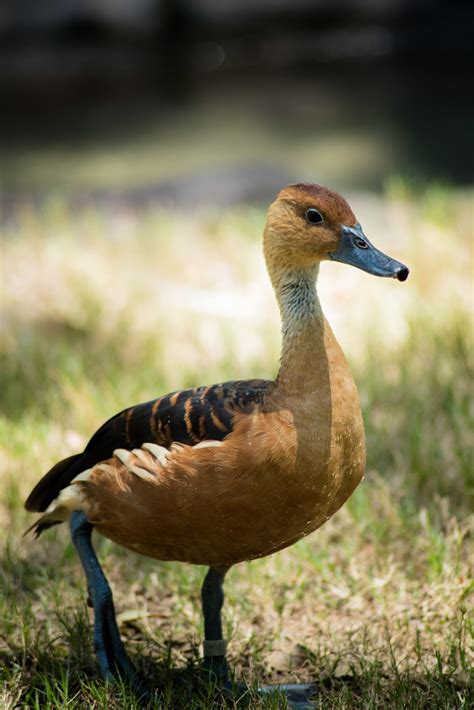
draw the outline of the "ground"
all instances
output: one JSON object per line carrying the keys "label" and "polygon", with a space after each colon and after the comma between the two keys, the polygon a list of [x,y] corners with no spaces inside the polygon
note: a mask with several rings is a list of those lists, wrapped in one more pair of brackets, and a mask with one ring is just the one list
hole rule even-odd
{"label": "ground", "polygon": [[[472,288],[469,281],[471,214],[469,193],[433,187],[416,192],[394,179],[383,197],[355,194],[349,199],[370,240],[412,268],[407,284],[377,279],[347,266],[326,263],[322,268],[320,290],[323,307],[352,365],[361,396],[367,435],[368,459],[366,478],[348,503],[319,531],[291,548],[266,559],[236,566],[227,577],[224,622],[232,670],[251,684],[276,681],[312,681],[318,685],[317,706],[323,708],[472,708],[472,527]],[[121,408],[174,389],[242,377],[273,377],[277,368],[279,337],[278,315],[261,257],[262,210],[247,208],[179,214],[150,207],[139,213],[121,208],[72,207],[66,198],[55,196],[38,206],[20,206],[3,225],[4,313],[1,352],[1,557],[0,700],[1,708],[136,707],[137,701],[127,687],[108,687],[101,681],[92,649],[90,619],[82,573],[65,526],[46,532],[38,541],[21,535],[35,518],[23,510],[23,501],[33,484],[57,460],[82,448],[99,424]],[[156,691],[155,708],[201,709],[227,706],[200,669],[201,616],[198,590],[206,570],[177,563],[159,563],[124,551],[106,540],[96,539],[98,552],[113,588],[121,631],[130,655]],[[249,692],[249,707],[285,707],[282,698],[263,702]]]}

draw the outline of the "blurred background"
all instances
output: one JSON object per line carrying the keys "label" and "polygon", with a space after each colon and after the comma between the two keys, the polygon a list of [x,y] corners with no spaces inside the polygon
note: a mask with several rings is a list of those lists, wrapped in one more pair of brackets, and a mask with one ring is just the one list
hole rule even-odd
{"label": "blurred background", "polygon": [[[276,376],[280,345],[279,318],[260,249],[266,207],[280,188],[292,181],[320,182],[344,192],[371,241],[411,268],[406,284],[377,279],[342,264],[323,264],[318,282],[323,308],[350,361],[359,389],[367,433],[367,476],[352,498],[319,532],[290,549],[228,574],[225,620],[233,669],[248,680],[317,680],[323,707],[470,707],[472,577],[474,465],[473,458],[473,96],[474,4],[465,0],[133,0],[0,0],[0,232],[1,236],[0,405],[0,619],[0,707],[135,707],[133,697],[99,683],[91,645],[83,582],[66,529],[54,528],[37,542],[20,536],[33,520],[23,509],[23,500],[39,477],[59,459],[81,450],[101,423],[122,408],[183,387],[241,378]],[[104,540],[96,542],[114,590],[123,637],[137,665],[156,684],[159,709],[220,707],[208,687],[195,689],[201,631],[199,588],[204,570],[138,558]]]}
{"label": "blurred background", "polygon": [[20,190],[43,192],[50,189],[126,193],[126,199],[233,203],[239,201],[268,201],[283,182],[296,178],[380,190],[390,173],[463,185],[472,178],[472,67],[474,10],[470,1],[411,0],[263,0],[254,3],[247,0],[44,0],[40,2],[2,0],[0,14],[1,169],[6,201]]}

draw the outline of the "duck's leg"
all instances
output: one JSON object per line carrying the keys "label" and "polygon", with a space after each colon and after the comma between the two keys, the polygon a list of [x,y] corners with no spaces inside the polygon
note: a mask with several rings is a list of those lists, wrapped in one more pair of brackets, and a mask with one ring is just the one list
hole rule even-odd
{"label": "duck's leg", "polygon": [[70,523],[71,537],[83,567],[86,576],[89,596],[94,610],[94,645],[101,672],[104,678],[109,681],[115,681],[118,675],[128,680],[136,690],[142,693],[147,693],[145,688],[128,658],[120,637],[116,621],[112,592],[99,562],[92,544],[91,537],[93,527],[82,511],[75,511],[71,514]]}
{"label": "duck's leg", "polygon": [[[207,573],[201,589],[202,605],[204,616],[205,637],[204,644],[204,667],[213,672],[218,680],[230,695],[248,693],[249,687],[244,683],[235,683],[230,681],[227,662],[225,656],[227,642],[223,639],[222,632],[221,611],[224,599],[223,585],[225,575],[230,567],[210,567]],[[262,695],[282,694],[286,696],[289,708],[296,710],[304,710],[316,707],[309,699],[316,692],[316,686],[311,684],[281,684],[283,685],[264,686],[256,691]]]}
{"label": "duck's leg", "polygon": [[202,607],[204,616],[204,628],[205,632],[204,649],[204,668],[212,672],[218,680],[226,682],[228,678],[228,668],[225,655],[227,642],[223,639],[222,630],[221,611],[224,599],[223,585],[224,579],[229,567],[210,567],[204,580],[201,590]]}

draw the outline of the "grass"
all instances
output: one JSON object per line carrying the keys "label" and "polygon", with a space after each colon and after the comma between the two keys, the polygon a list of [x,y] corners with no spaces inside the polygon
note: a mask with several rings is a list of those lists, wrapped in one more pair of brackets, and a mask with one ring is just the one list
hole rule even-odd
{"label": "grass", "polygon": [[[367,430],[368,460],[366,479],[350,500],[318,533],[277,555],[234,568],[226,582],[225,628],[234,675],[252,684],[279,681],[316,681],[320,708],[469,708],[474,704],[472,677],[472,617],[473,373],[469,195],[432,186],[412,197],[401,181],[391,181],[383,199],[356,195],[352,201],[372,240],[409,264],[413,273],[405,285],[381,281],[337,264],[322,269],[320,290],[324,307],[350,359],[358,382]],[[139,703],[127,687],[109,687],[99,678],[92,648],[83,576],[64,527],[47,532],[38,542],[21,536],[31,520],[21,504],[37,478],[58,459],[81,448],[103,419],[125,406],[182,386],[248,376],[274,375],[279,345],[277,314],[260,255],[261,211],[246,208],[188,216],[151,209],[140,214],[83,209],[76,213],[57,196],[40,208],[23,207],[3,229],[4,310],[0,372],[1,496],[2,561],[0,567],[0,704],[2,708],[134,708]],[[129,553],[99,538],[96,547],[112,584],[123,637],[130,655],[156,691],[155,708],[208,708],[229,707],[200,669],[201,618],[198,593],[205,569],[174,563],[159,563]],[[284,708],[283,699],[259,699],[252,690],[244,701],[253,708]]]}

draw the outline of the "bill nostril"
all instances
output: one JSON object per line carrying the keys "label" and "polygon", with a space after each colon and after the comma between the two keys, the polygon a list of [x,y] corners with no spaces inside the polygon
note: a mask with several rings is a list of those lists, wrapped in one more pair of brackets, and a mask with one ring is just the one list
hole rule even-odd
{"label": "bill nostril", "polygon": [[400,281],[405,281],[408,277],[409,273],[409,269],[405,266],[401,266],[397,271],[396,274],[396,278]]}

